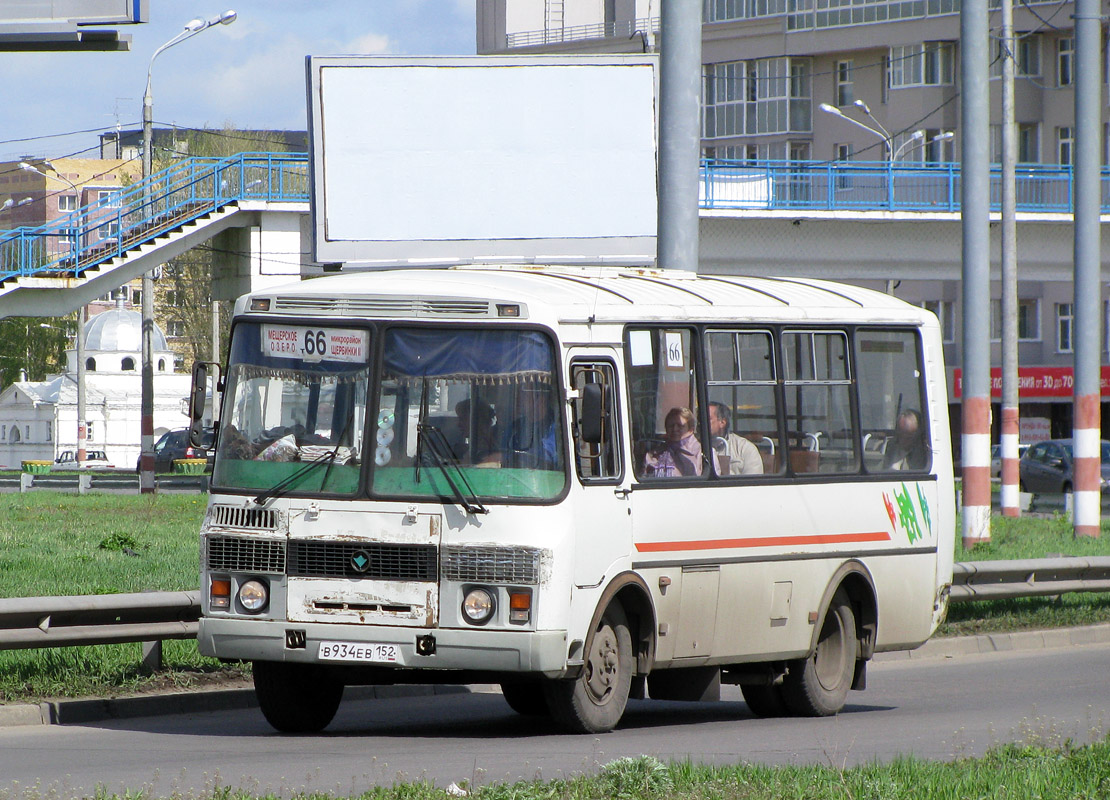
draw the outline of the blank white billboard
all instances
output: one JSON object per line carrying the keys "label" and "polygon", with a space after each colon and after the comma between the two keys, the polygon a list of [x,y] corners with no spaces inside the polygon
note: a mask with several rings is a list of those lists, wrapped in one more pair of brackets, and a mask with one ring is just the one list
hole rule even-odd
{"label": "blank white billboard", "polygon": [[650,56],[421,58],[359,57],[309,57],[308,64],[316,261],[385,264],[486,260],[601,261],[648,264],[654,260],[656,225],[656,61]]}

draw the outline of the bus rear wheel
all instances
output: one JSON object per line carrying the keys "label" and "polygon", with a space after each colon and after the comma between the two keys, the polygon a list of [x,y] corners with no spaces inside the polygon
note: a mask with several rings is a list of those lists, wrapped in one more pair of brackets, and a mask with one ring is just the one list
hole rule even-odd
{"label": "bus rear wheel", "polygon": [[253,665],[254,684],[260,708],[267,721],[277,730],[284,733],[311,733],[320,731],[332,721],[342,698],[344,686],[326,667],[314,664],[256,661]]}
{"label": "bus rear wheel", "polygon": [[615,602],[606,609],[595,630],[581,671],[577,679],[549,681],[544,686],[548,707],[554,720],[568,731],[576,733],[600,733],[610,731],[619,723],[628,700],[633,665],[632,642],[627,618],[622,608]]}
{"label": "bus rear wheel", "polygon": [[828,716],[838,713],[843,707],[853,680],[858,651],[855,618],[848,595],[843,589],[837,589],[824,618],[814,653],[807,658],[791,661],[782,686],[783,698],[788,709],[798,716]]}

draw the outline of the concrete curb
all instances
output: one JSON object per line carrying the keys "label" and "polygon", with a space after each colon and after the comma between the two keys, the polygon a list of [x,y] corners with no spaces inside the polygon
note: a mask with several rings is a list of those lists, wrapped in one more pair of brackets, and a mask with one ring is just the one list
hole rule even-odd
{"label": "concrete curb", "polygon": [[1079,627],[943,638],[933,638],[915,650],[875,654],[875,661],[916,660],[934,658],[950,658],[969,655],[1016,651],[1030,651],[1054,648],[1110,643],[1110,623]]}
{"label": "concrete curb", "polygon": [[[199,712],[256,708],[257,702],[253,688],[222,689],[129,697],[45,701],[39,704],[0,705],[0,727],[53,724],[80,724],[119,719]],[[875,662],[947,658],[990,653],[1028,651],[1110,643],[1110,623],[1080,627],[932,639],[915,650],[876,654]],[[499,691],[495,686],[486,684],[468,686],[410,685],[347,687],[344,699],[361,700]]]}

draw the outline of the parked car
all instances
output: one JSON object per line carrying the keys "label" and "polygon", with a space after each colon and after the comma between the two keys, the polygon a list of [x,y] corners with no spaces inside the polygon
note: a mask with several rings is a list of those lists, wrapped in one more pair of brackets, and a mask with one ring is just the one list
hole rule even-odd
{"label": "parked car", "polygon": [[[990,472],[992,478],[1000,478],[1001,470],[1001,461],[1002,457],[1001,450],[1001,444],[996,444],[991,446],[990,457],[991,455]],[[1022,458],[1029,448],[1028,444],[1018,444],[1018,459]]]}
{"label": "parked car", "polygon": [[[86,450],[85,461],[79,465],[81,469],[114,469],[114,464],[110,462],[103,450]],[[79,469],[76,450],[65,450],[60,453],[54,462],[54,469]]]}
{"label": "parked car", "polygon": [[[170,431],[162,435],[154,445],[155,467],[155,472],[166,473],[173,471],[173,462],[178,459],[193,458],[207,458],[207,451],[193,447],[189,441],[189,429],[184,428]],[[141,471],[141,457],[136,463],[136,472]]]}
{"label": "parked car", "polygon": [[[1019,465],[1021,490],[1033,493],[1071,493],[1074,487],[1074,459],[1071,439],[1057,439],[1037,443],[1031,446],[1021,460]],[[1101,487],[1104,492],[1110,484],[1110,441],[1102,440],[1100,444],[1101,478]]]}

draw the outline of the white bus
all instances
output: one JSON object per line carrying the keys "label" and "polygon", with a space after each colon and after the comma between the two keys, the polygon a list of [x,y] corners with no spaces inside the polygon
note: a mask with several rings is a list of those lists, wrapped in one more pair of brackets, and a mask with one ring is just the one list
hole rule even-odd
{"label": "white bus", "polygon": [[251,661],[261,712],[280,731],[317,731],[332,721],[346,684],[498,682],[510,707],[576,732],[604,732],[618,725],[629,698],[713,700],[723,684],[738,684],[751,711],[760,716],[836,714],[850,689],[864,689],[867,662],[877,652],[915,648],[928,639],[946,612],[952,569],[955,509],[941,338],[935,316],[882,293],[814,280],[689,275],[610,267],[476,266],[341,274],[251,294],[236,303],[227,368],[196,367],[193,417],[202,420],[206,379],[217,377],[222,397],[209,504],[201,533],[201,652],[224,659]]}

